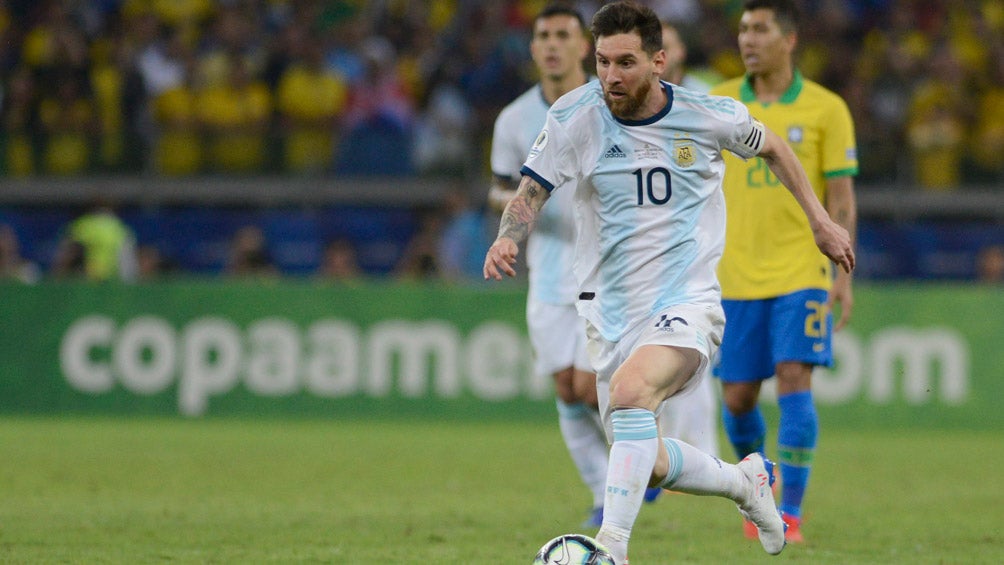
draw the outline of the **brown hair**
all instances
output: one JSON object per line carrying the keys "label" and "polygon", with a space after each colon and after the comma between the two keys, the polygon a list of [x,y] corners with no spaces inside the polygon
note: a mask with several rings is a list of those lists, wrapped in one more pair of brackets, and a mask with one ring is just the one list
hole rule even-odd
{"label": "brown hair", "polygon": [[596,41],[601,37],[627,33],[636,33],[640,36],[642,49],[650,55],[655,53],[662,49],[662,25],[656,14],[648,7],[629,0],[624,0],[605,5],[595,14],[592,21],[591,30],[593,36]]}

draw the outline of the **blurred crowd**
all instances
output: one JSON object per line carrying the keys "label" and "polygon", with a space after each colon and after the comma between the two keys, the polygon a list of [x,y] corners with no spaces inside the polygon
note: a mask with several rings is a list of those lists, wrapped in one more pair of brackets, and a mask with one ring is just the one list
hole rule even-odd
{"label": "blurred crowd", "polygon": [[[36,244],[32,253],[26,253],[19,234],[25,227],[6,222],[0,214],[0,280],[32,284],[43,280],[141,283],[181,277],[208,276],[239,280],[268,281],[288,277],[336,283],[353,284],[378,278],[406,281],[472,283],[480,280],[483,255],[491,242],[484,212],[472,204],[465,188],[454,188],[445,195],[443,205],[405,212],[397,218],[407,224],[397,240],[343,231],[315,231],[307,238],[290,238],[291,233],[281,234],[291,221],[290,214],[272,213],[271,221],[255,213],[237,215],[234,221],[215,221],[201,234],[177,234],[164,224],[153,228],[154,234],[142,234],[142,222],[134,211],[123,213],[110,200],[100,199],[59,225],[49,243]],[[323,224],[325,219],[316,216],[310,223]],[[347,218],[348,211],[339,209],[335,214]],[[193,221],[188,216],[173,227]],[[200,231],[196,225],[189,223],[189,229]]]}
{"label": "blurred crowd", "polygon": [[[536,81],[528,50],[530,23],[544,0],[86,0],[0,0],[0,72],[2,87],[0,175],[17,176],[128,172],[174,176],[205,174],[439,174],[473,178],[485,177],[490,127],[499,109]],[[805,75],[844,95],[856,121],[863,181],[949,189],[965,184],[1000,184],[1004,175],[1004,4],[998,0],[805,0],[799,66]],[[664,18],[679,25],[690,48],[689,67],[712,81],[741,74],[734,29],[741,6],[740,0],[653,0],[648,3]],[[602,1],[581,0],[575,3],[588,21]]]}
{"label": "blurred crowd", "polygon": [[[464,190],[456,190],[446,198],[446,207],[422,210],[404,238],[397,243],[346,234],[326,234],[311,240],[285,241],[273,223],[252,217],[243,218],[227,227],[216,227],[195,253],[210,253],[193,264],[174,244],[136,234],[135,217],[123,218],[110,205],[98,204],[66,222],[52,242],[51,254],[41,253],[36,245],[35,256],[24,253],[17,227],[0,221],[0,284],[7,281],[29,284],[45,281],[72,281],[141,283],[200,277],[268,282],[293,279],[328,284],[358,285],[377,280],[471,284],[483,281],[481,270],[484,254],[491,241],[491,228],[483,213],[471,205]],[[969,230],[972,243],[955,249],[931,241],[940,231],[935,225],[917,230],[918,250],[901,244],[896,251],[906,255],[905,261],[924,268],[900,270],[888,259],[889,245],[862,246],[861,277],[882,280],[924,279],[965,280],[991,285],[1004,284],[1004,243],[997,228],[996,235]],[[958,236],[958,226],[945,228],[953,237]]]}

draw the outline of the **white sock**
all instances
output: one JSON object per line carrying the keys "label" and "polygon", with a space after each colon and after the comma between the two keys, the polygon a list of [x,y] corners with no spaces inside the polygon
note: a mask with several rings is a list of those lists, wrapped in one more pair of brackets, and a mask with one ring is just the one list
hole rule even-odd
{"label": "white sock", "polygon": [[566,446],[581,478],[593,494],[593,508],[603,506],[604,502],[608,454],[604,432],[597,424],[597,419],[592,415],[597,411],[582,403],[567,404],[558,398],[557,403],[559,418],[559,426]]}
{"label": "white sock", "polygon": [[715,495],[725,497],[737,502],[745,500],[749,487],[747,478],[735,465],[724,462],[682,441],[671,438],[662,438],[669,457],[669,470],[667,476],[659,486],[677,491],[698,495]]}
{"label": "white sock", "polygon": [[645,490],[651,478],[659,447],[658,431],[654,414],[648,410],[632,408],[617,410],[612,415],[614,441],[610,451],[607,477],[603,524],[596,538],[609,549],[619,564],[627,559],[627,547],[633,525],[640,511]]}

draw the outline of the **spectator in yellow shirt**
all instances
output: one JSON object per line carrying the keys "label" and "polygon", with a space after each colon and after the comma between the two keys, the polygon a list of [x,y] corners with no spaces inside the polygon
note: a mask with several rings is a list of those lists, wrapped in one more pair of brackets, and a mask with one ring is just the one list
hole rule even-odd
{"label": "spectator in yellow shirt", "polygon": [[49,174],[64,175],[72,175],[86,172],[90,165],[91,157],[91,144],[97,123],[93,102],[83,94],[83,86],[77,78],[69,74],[64,74],[56,79],[55,94],[42,100],[40,107],[40,118],[46,137],[43,155],[44,171]]}
{"label": "spectator in yellow shirt", "polygon": [[324,171],[330,167],[336,142],[338,124],[346,103],[347,89],[342,77],[324,66],[322,47],[317,38],[304,34],[296,37],[294,51],[298,56],[282,75],[277,86],[277,108],[279,113],[280,125],[285,141],[283,166],[286,171],[302,173]]}
{"label": "spectator in yellow shirt", "polygon": [[224,173],[250,173],[263,171],[266,161],[266,135],[272,110],[272,97],[267,85],[249,75],[242,58],[233,56],[230,61],[228,80],[222,84],[208,87],[197,96],[198,115],[207,137],[208,157],[212,171]]}
{"label": "spectator in yellow shirt", "polygon": [[976,117],[969,142],[970,156],[981,179],[992,181],[1004,182],[1004,161],[1001,157],[1004,152],[1004,41],[994,46],[994,53],[989,62],[986,83],[978,95]]}
{"label": "spectator in yellow shirt", "polygon": [[153,116],[159,131],[153,145],[152,158],[154,169],[159,173],[171,176],[191,175],[200,171],[202,164],[202,140],[200,136],[196,103],[197,94],[188,80],[159,94],[152,102]]}
{"label": "spectator in yellow shirt", "polygon": [[935,190],[948,190],[957,188],[962,182],[962,168],[967,136],[967,113],[972,107],[973,101],[966,87],[965,72],[958,58],[947,45],[942,45],[934,52],[929,64],[930,78],[914,91],[909,107],[907,129],[907,140],[913,157],[915,178],[921,188]]}
{"label": "spectator in yellow shirt", "polygon": [[36,171],[36,161],[33,134],[37,126],[37,116],[34,103],[36,91],[36,84],[29,69],[21,67],[13,72],[6,83],[4,104],[2,110],[2,133],[4,145],[3,161],[3,171],[10,176],[28,176]]}

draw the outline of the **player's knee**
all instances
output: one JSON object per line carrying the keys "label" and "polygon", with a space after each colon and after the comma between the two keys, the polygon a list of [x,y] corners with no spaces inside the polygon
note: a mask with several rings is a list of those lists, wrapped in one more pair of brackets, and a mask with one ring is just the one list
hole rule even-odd
{"label": "player's knee", "polygon": [[556,395],[564,402],[570,404],[581,401],[576,392],[573,369],[571,367],[553,373],[553,377]]}
{"label": "player's knee", "polygon": [[811,389],[811,384],[812,366],[801,362],[783,362],[777,364],[776,368],[777,389],[779,394],[785,394],[804,391]]}
{"label": "player's knee", "polygon": [[585,371],[575,370],[573,376],[573,387],[575,396],[579,401],[584,403],[593,407],[598,407],[598,402],[596,386],[596,378],[594,374]]}
{"label": "player's knee", "polygon": [[757,405],[759,394],[759,386],[753,383],[728,383],[723,386],[723,402],[726,408],[731,414],[736,415],[744,414],[754,409]]}
{"label": "player's knee", "polygon": [[615,379],[611,385],[610,394],[610,405],[616,408],[624,408],[631,407],[642,408],[654,411],[658,405],[660,401],[655,398],[654,391],[649,388],[645,383],[643,379],[638,378],[624,377],[625,378]]}

